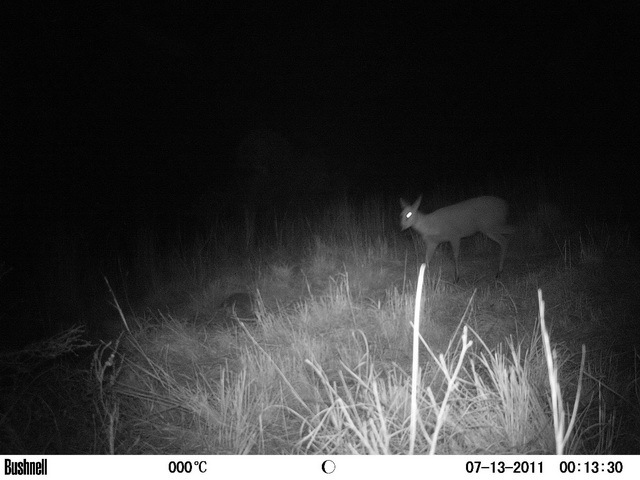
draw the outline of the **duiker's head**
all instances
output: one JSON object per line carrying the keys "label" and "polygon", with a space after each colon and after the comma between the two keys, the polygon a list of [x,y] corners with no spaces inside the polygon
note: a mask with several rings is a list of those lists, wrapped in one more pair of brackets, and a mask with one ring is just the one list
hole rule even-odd
{"label": "duiker's head", "polygon": [[401,226],[402,230],[409,228],[414,225],[416,218],[416,213],[421,202],[422,196],[421,194],[416,201],[411,205],[407,203],[404,199],[400,198],[400,203],[403,209],[401,213]]}

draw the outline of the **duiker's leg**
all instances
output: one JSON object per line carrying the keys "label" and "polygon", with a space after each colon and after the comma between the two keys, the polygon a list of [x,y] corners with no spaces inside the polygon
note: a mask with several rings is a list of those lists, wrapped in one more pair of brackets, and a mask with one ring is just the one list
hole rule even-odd
{"label": "duiker's leg", "polygon": [[454,257],[455,269],[455,283],[457,283],[459,279],[459,260],[458,262],[460,247],[460,239],[454,239],[449,241],[452,247]]}
{"label": "duiker's leg", "polygon": [[507,245],[508,247],[508,242],[507,238],[502,235],[498,233],[485,233],[489,238],[493,240],[500,245],[501,249],[499,264],[499,268],[495,278],[498,278],[503,270],[503,266],[506,253]]}

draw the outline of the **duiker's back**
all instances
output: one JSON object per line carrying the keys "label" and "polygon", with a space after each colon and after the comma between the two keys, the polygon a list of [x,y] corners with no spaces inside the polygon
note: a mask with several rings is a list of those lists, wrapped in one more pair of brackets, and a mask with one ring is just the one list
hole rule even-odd
{"label": "duiker's back", "polygon": [[502,199],[490,196],[483,196],[470,199],[459,203],[444,207],[435,211],[428,215],[430,222],[435,222],[442,228],[450,231],[454,236],[463,237],[469,236],[479,231],[484,233],[491,232],[500,232],[506,224],[508,209],[508,204]]}

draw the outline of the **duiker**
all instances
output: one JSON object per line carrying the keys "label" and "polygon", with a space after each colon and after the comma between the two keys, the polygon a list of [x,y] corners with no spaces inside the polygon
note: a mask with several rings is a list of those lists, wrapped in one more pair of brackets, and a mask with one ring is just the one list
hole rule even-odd
{"label": "duiker", "polygon": [[410,205],[401,198],[400,202],[403,209],[401,215],[401,226],[403,230],[411,227],[421,235],[426,245],[426,262],[428,266],[436,248],[440,243],[449,242],[453,250],[455,265],[455,282],[459,280],[459,268],[458,261],[461,239],[472,235],[477,232],[481,232],[499,244],[501,249],[497,279],[502,271],[508,240],[502,235],[513,233],[513,227],[505,224],[508,211],[508,204],[502,199],[490,196],[483,196],[471,199],[439,209],[429,214],[424,214],[418,211],[422,196],[421,194],[414,204]]}

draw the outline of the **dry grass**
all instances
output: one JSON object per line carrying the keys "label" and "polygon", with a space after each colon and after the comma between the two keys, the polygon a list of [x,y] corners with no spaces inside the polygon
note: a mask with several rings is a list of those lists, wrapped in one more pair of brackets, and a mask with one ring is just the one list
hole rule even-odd
{"label": "dry grass", "polygon": [[[146,266],[164,264],[163,271],[152,276],[157,289],[150,299],[169,288],[178,300],[163,307],[154,301],[128,314],[113,297],[125,334],[101,345],[83,369],[83,388],[91,402],[78,411],[78,417],[93,418],[93,440],[77,450],[94,453],[342,454],[470,454],[637,453],[640,410],[635,329],[637,266],[628,260],[628,238],[602,226],[569,233],[545,230],[546,215],[524,217],[508,253],[503,279],[494,282],[489,264],[494,256],[491,244],[474,238],[463,240],[460,284],[449,283],[453,267],[446,247],[436,251],[429,274],[419,281],[418,270],[424,247],[396,231],[394,212],[381,203],[369,202],[358,207],[342,204],[317,218],[300,216],[252,226],[250,216],[242,220],[253,251],[223,260],[215,255],[232,250],[234,239],[215,234],[168,259],[146,258]],[[47,445],[27,442],[16,427],[20,418],[13,409],[0,422],[4,451],[47,452]],[[235,292],[249,292],[253,299],[251,322],[219,307]],[[3,386],[4,405],[19,402],[22,389]],[[58,349],[35,348],[64,356],[64,336],[54,341]],[[11,368],[9,360],[3,358],[3,368]],[[37,399],[42,389],[28,394]]]}

